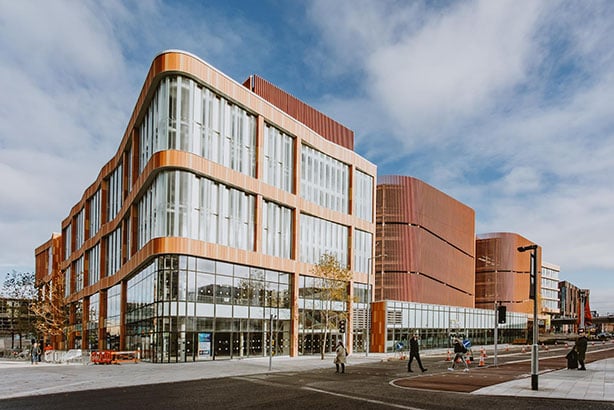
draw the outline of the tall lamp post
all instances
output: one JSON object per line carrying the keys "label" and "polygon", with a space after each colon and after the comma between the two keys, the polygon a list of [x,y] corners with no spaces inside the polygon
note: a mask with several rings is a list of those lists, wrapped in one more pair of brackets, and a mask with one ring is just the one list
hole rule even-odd
{"label": "tall lamp post", "polygon": [[534,300],[533,313],[533,339],[531,361],[531,384],[532,390],[538,390],[538,322],[537,313],[538,309],[537,306],[538,302],[537,291],[537,245],[535,244],[519,247],[516,249],[520,252],[531,251],[530,284],[530,298]]}

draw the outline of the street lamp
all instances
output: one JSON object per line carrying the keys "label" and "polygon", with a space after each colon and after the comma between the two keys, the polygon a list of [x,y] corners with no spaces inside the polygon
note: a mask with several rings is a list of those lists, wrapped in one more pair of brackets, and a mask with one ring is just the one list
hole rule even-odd
{"label": "street lamp", "polygon": [[531,371],[531,382],[532,390],[538,390],[538,330],[537,307],[538,300],[537,293],[537,256],[536,252],[537,248],[536,244],[519,247],[516,249],[520,252],[531,251],[530,283],[530,298],[534,299],[533,320],[533,335]]}

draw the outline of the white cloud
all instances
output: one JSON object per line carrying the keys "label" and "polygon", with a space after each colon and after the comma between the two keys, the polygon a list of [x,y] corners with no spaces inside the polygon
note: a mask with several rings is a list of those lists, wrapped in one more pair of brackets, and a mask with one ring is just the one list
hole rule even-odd
{"label": "white cloud", "polygon": [[352,69],[364,72],[358,98],[337,99],[336,104],[380,107],[375,116],[359,110],[355,118],[345,122],[371,125],[358,130],[358,146],[379,165],[379,172],[415,175],[476,209],[477,232],[514,231],[542,245],[549,261],[562,267],[562,280],[568,275],[579,279],[578,286],[614,290],[614,280],[590,272],[613,272],[614,264],[610,229],[614,224],[614,183],[614,109],[610,101],[614,91],[614,6],[607,2],[595,2],[579,7],[577,3],[526,1],[467,1],[429,8],[430,4],[406,7],[394,2],[359,2],[356,10],[328,10],[321,1],[315,3],[312,17],[323,30],[322,44]]}

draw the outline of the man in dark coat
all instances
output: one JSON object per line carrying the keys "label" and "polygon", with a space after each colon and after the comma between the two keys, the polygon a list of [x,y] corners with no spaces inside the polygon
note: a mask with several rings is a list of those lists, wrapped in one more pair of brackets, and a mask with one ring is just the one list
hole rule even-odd
{"label": "man in dark coat", "polygon": [[414,358],[415,358],[422,372],[429,370],[424,368],[422,364],[419,352],[419,348],[418,333],[414,333],[414,334],[410,340],[410,352],[408,364],[408,372],[413,372],[411,369],[411,364]]}
{"label": "man in dark coat", "polygon": [[578,370],[586,370],[585,365],[585,356],[588,344],[588,341],[584,331],[584,329],[578,329],[578,338],[575,344],[575,349],[577,352],[579,365]]}

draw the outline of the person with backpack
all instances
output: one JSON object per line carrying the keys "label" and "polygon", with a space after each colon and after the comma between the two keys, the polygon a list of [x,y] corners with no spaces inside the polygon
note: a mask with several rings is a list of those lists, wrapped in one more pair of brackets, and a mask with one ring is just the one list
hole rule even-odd
{"label": "person with backpack", "polygon": [[452,367],[448,368],[448,370],[453,371],[457,361],[464,363],[465,367],[464,371],[466,372],[470,370],[465,360],[464,356],[468,350],[464,345],[459,338],[454,338],[454,350],[455,356],[453,362]]}

